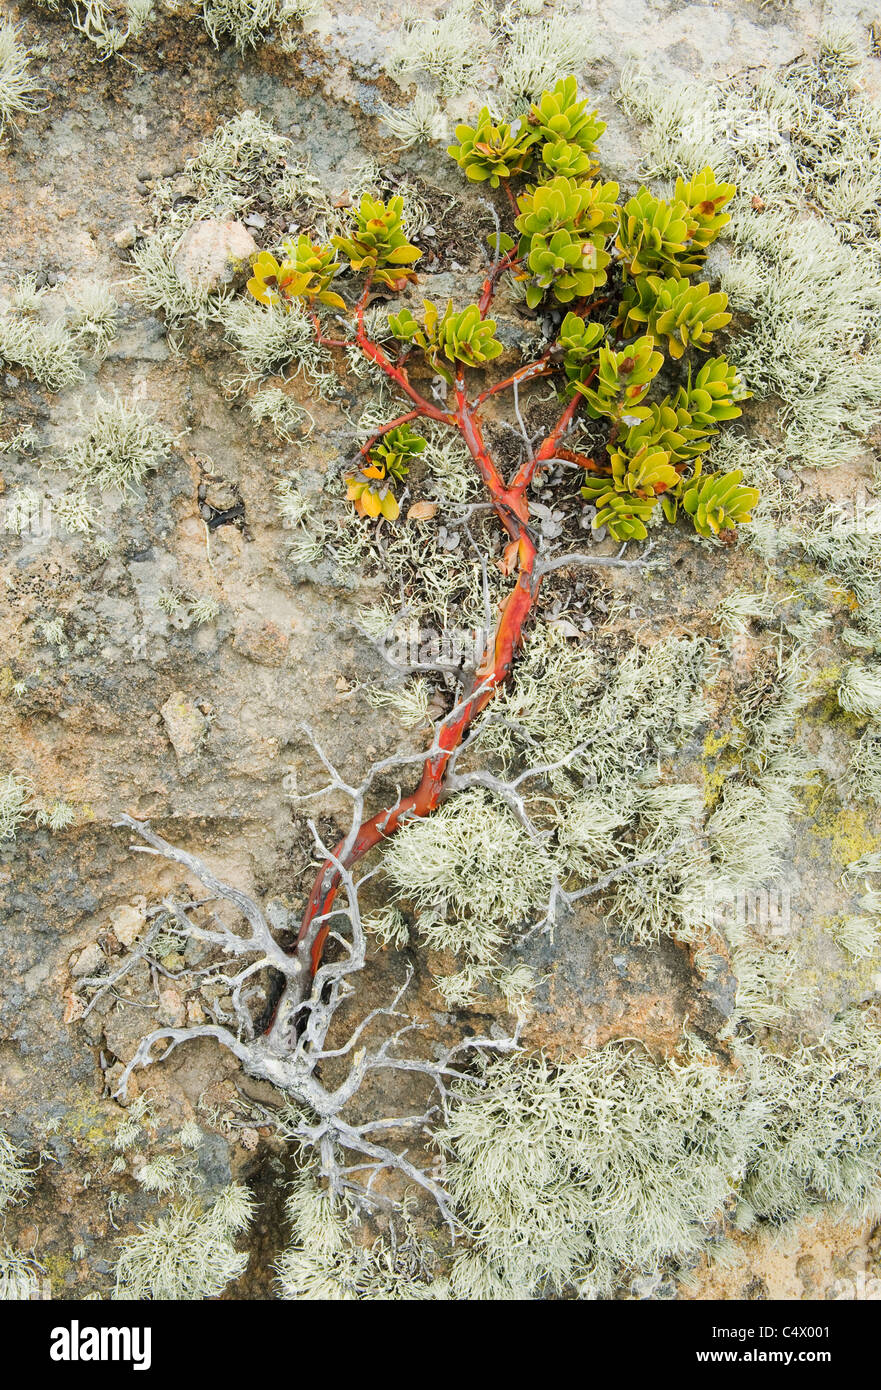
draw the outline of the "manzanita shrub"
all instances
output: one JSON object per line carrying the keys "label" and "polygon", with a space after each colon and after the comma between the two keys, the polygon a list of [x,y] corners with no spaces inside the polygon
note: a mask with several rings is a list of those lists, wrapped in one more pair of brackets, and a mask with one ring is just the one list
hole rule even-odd
{"label": "manzanita shrub", "polygon": [[[722,355],[707,356],[714,334],[730,322],[726,296],[694,278],[729,216],[725,209],[736,191],[705,168],[688,181],[679,179],[669,201],[643,187],[621,206],[618,185],[598,178],[597,142],[606,128],[569,76],[541,96],[523,119],[496,122],[484,107],[475,126],[459,125],[450,153],[467,179],[504,192],[512,230],[490,234],[493,263],[477,302],[458,307],[423,300],[421,315],[405,307],[387,318],[392,350],[371,338],[364,324],[367,305],[416,281],[420,252],[405,235],[401,197],[384,202],[365,195],[351,215],[348,233],[318,247],[303,235],[255,258],[248,289],[264,305],[305,308],[321,346],[345,349],[353,339],[329,336],[320,308],[344,316],[359,350],[387,377],[408,407],[363,445],[347,481],[347,494],[360,516],[402,525],[397,490],[425,443],[413,422],[430,420],[458,431],[486,488],[489,501],[508,537],[503,572],[516,576],[482,660],[453,711],[440,721],[417,788],[364,822],[348,848],[342,843],[320,869],[301,925],[298,945],[310,951],[313,974],[320,962],[345,850],[346,869],[412,818],[429,816],[440,802],[448,761],[475,718],[509,676],[546,570],[530,522],[529,485],[560,452],[584,470],[582,497],[596,508],[593,524],[621,542],[645,540],[650,525],[685,518],[701,537],[729,544],[759,498],[738,472],[705,472],[703,460],[721,423],[738,417],[747,392],[737,371]],[[549,378],[559,389],[559,417],[541,442],[507,478],[483,440],[482,409],[489,398]],[[520,288],[527,308],[554,327],[541,354],[509,375],[474,388],[472,373],[486,370],[503,351],[490,312],[500,279],[508,273]],[[579,413],[598,425],[602,441],[589,458],[563,447]],[[420,357],[448,387],[446,403],[422,395],[409,376],[408,363]],[[345,265],[364,278],[359,297],[350,305],[330,286]]]}

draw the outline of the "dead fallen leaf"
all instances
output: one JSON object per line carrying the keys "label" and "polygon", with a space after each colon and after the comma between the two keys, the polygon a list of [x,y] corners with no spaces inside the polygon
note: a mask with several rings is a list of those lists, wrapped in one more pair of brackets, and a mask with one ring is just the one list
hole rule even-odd
{"label": "dead fallen leaf", "polygon": [[408,508],[407,517],[408,520],[431,520],[436,514],[438,510],[438,504],[433,502],[425,501],[417,501]]}

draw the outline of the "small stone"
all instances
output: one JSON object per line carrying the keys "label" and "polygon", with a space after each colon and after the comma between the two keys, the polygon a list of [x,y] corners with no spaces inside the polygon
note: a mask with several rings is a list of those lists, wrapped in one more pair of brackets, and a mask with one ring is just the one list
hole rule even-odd
{"label": "small stone", "polygon": [[146,924],[146,899],[142,898],[135,904],[123,904],[112,910],[110,914],[110,923],[117,940],[126,947],[131,947]]}
{"label": "small stone", "polygon": [[168,735],[180,764],[190,763],[199,752],[208,730],[208,721],[193,701],[181,691],[173,692],[160,711]]}
{"label": "small stone", "polygon": [[181,279],[192,285],[214,290],[231,283],[241,268],[259,249],[251,234],[241,222],[209,219],[193,224],[184,235],[174,257],[174,267]]}
{"label": "small stone", "polygon": [[256,1129],[249,1127],[245,1127],[240,1132],[239,1136],[241,1144],[246,1151],[253,1152],[258,1147],[260,1139],[259,1133]]}
{"label": "small stone", "polygon": [[349,683],[344,676],[340,676],[335,683],[335,688],[337,692],[344,693],[348,692],[350,689]]}
{"label": "small stone", "polygon": [[31,1251],[35,1249],[39,1236],[39,1228],[34,1225],[30,1224],[25,1226],[20,1230],[16,1239],[16,1246],[21,1251]]}
{"label": "small stone", "polygon": [[181,994],[175,988],[169,987],[159,991],[159,1006],[157,1012],[158,1019],[166,1027],[183,1027],[187,1020],[187,1011]]}
{"label": "small stone", "polygon": [[113,239],[115,244],[119,249],[124,250],[129,249],[134,246],[138,238],[138,233],[136,229],[133,225],[128,225],[114,234]]}
{"label": "small stone", "polygon": [[77,955],[71,958],[71,975],[76,978],[97,974],[105,962],[105,955],[98,943],[90,943]]}
{"label": "small stone", "polygon": [[187,1015],[187,1020],[189,1024],[198,1026],[206,1021],[206,1015],[200,1003],[195,998],[187,1001],[186,1011]]}
{"label": "small stone", "polygon": [[63,1014],[63,1022],[67,1024],[77,1021],[83,1017],[85,1010],[85,1005],[80,997],[71,991],[64,995],[65,1002],[65,1006]]}

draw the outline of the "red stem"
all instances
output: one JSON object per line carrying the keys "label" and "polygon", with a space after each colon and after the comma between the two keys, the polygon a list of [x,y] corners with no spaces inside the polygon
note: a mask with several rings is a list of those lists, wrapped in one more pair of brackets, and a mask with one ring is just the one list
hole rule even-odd
{"label": "red stem", "polygon": [[483,283],[482,292],[478,303],[481,319],[485,318],[493,299],[497,282],[503,273],[520,263],[520,257],[515,255],[513,249],[497,264]]}
{"label": "red stem", "polygon": [[[342,880],[338,862],[349,868],[408,821],[429,816],[441,802],[448,763],[472,723],[509,676],[522,641],[523,627],[535,604],[541,584],[541,574],[536,572],[537,547],[529,527],[529,509],[525,494],[537,464],[553,456],[559,439],[569,427],[582,398],[578,395],[567,404],[556,425],[531,460],[521,467],[509,486],[486,449],[476,406],[492,391],[470,404],[465,393],[464,370],[460,368],[455,381],[456,405],[455,414],[444,413],[419,396],[406,377],[366,335],[362,320],[367,291],[357,307],[358,341],[363,350],[418,406],[393,424],[424,415],[457,427],[486,487],[493,508],[511,540],[510,551],[516,546],[517,582],[503,603],[494,634],[473,677],[470,693],[440,722],[416,789],[362,823],[343,860],[346,840],[342,840],[320,867],[301,922],[296,945],[308,947],[313,978],[319,967],[330,926],[329,916]],[[507,384],[524,376],[516,372]]]}
{"label": "red stem", "polygon": [[472,407],[477,408],[488,398],[511,386],[516,382],[518,385],[540,377],[552,374],[555,368],[549,363],[549,351],[540,359],[518,370],[508,377],[489,388],[476,397]]}
{"label": "red stem", "polygon": [[398,387],[416,406],[420,415],[446,423],[450,423],[449,415],[425,399],[411,384],[406,372],[393,364],[380,346],[367,337],[363,321],[367,290],[356,306],[357,324],[356,338],[360,347],[369,360],[373,361],[395,382]]}

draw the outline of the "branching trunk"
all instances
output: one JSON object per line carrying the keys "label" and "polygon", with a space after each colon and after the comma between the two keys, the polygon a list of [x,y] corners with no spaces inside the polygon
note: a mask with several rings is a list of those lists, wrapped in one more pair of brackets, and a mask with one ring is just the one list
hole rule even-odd
{"label": "branching trunk", "polygon": [[[490,503],[509,538],[505,564],[517,573],[516,584],[504,603],[481,662],[470,681],[470,689],[440,724],[416,790],[364,821],[354,838],[350,835],[334,848],[333,856],[323,861],[313,886],[297,937],[297,955],[304,960],[308,951],[310,979],[319,968],[330,925],[330,916],[340,883],[339,862],[350,867],[409,821],[430,816],[443,799],[445,779],[451,756],[460,745],[473,722],[508,679],[522,643],[524,628],[535,606],[542,579],[536,540],[530,528],[527,492],[537,467],[554,457],[559,442],[570,426],[582,397],[577,395],[565,408],[553,430],[507,484],[485,445],[478,409],[490,391],[469,403],[461,368],[455,382],[456,411],[443,412],[422,397],[411,384],[404,369],[393,364],[381,348],[366,336],[363,318],[367,290],[356,309],[358,343],[364,354],[387,374],[399,390],[414,403],[414,409],[393,423],[426,417],[457,429],[484,483]],[[546,374],[546,356],[509,377],[495,389],[512,388]],[[495,277],[487,278],[481,300],[481,318],[491,306]]]}

